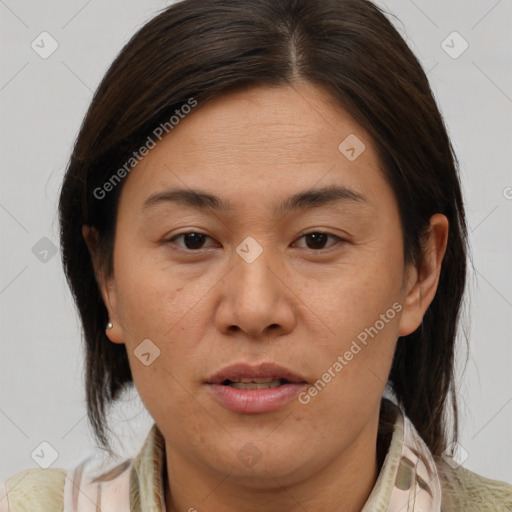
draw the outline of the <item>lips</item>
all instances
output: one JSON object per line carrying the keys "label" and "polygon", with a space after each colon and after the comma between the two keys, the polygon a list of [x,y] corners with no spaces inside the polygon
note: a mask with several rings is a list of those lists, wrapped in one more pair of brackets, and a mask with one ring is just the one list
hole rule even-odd
{"label": "lips", "polygon": [[205,383],[215,399],[226,408],[237,413],[260,413],[276,411],[292,400],[307,384],[306,380],[301,376],[284,367],[271,363],[265,363],[255,366],[242,363],[228,366],[209,377]]}
{"label": "lips", "polygon": [[[228,366],[213,375],[207,379],[207,383],[212,384],[217,384],[228,385],[231,383],[245,383],[243,384],[253,383],[263,385],[278,381],[282,384],[289,383],[293,384],[306,383],[306,380],[301,376],[284,367],[271,363],[263,363],[256,366],[241,363]],[[275,385],[270,387],[276,387]]]}

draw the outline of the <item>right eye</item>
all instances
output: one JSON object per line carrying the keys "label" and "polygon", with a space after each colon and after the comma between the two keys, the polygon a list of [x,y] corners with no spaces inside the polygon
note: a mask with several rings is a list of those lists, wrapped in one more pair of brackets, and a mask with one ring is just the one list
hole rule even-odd
{"label": "right eye", "polygon": [[[190,232],[181,233],[166,241],[166,245],[172,243],[183,249],[192,251],[196,251],[202,249],[206,239],[214,240],[209,236],[202,233],[192,231]],[[175,242],[179,239],[183,239],[183,245]]]}

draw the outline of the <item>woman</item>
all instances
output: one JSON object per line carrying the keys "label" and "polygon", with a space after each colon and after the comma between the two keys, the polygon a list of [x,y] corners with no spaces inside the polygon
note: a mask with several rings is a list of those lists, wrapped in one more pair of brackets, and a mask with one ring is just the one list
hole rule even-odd
{"label": "woman", "polygon": [[[86,461],[73,470],[26,470],[7,481],[10,512],[37,505],[37,510],[274,511],[512,510],[512,486],[470,473],[449,457],[457,432],[457,403],[453,385],[454,344],[466,272],[466,225],[455,156],[423,70],[401,37],[376,6],[365,0],[185,0],[174,4],[144,26],[123,49],[100,85],[79,134],[63,184],[60,202],[61,240],[66,273],[82,318],[87,350],[87,396],[89,417],[100,445],[107,449],[106,409],[132,382],[155,423],[137,457],[99,476]],[[451,430],[445,419],[449,408],[454,418]]]}

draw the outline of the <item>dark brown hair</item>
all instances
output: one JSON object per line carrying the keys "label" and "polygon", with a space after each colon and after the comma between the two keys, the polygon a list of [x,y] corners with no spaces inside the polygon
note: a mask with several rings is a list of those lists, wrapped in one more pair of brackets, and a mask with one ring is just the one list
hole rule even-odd
{"label": "dark brown hair", "polygon": [[454,349],[466,274],[467,231],[456,160],[440,113],[421,65],[383,12],[368,0],[184,0],[170,6],[142,27],[122,49],[98,88],[80,130],[64,180],[60,200],[61,243],[65,271],[82,319],[86,346],[86,380],[88,415],[99,444],[109,447],[105,433],[107,408],[132,381],[125,345],[111,343],[104,332],[108,316],[97,285],[89,252],[82,236],[82,224],[93,226],[99,234],[98,246],[106,275],[111,274],[117,205],[121,183],[100,199],[94,192],[118,171],[156,128],[193,97],[199,106],[226,91],[253,85],[280,85],[306,81],[324,88],[370,134],[381,161],[382,171],[395,192],[401,218],[406,263],[418,263],[422,256],[422,237],[432,214],[443,213],[449,220],[449,238],[436,295],[418,331],[399,339],[389,379],[389,383],[405,411],[433,453],[438,456],[447,445],[447,408],[453,413],[453,440],[457,434],[457,405],[453,383]]}

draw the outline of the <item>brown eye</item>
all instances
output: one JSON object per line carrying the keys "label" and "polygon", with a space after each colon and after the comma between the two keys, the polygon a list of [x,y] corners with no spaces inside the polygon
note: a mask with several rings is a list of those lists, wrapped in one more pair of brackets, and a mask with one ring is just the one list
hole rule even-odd
{"label": "brown eye", "polygon": [[328,235],[321,233],[312,233],[305,236],[307,242],[308,248],[315,249],[323,249],[328,240]]}
{"label": "brown eye", "polygon": [[169,243],[176,243],[175,241],[179,239],[183,239],[183,244],[175,244],[180,247],[189,250],[195,250],[202,249],[205,242],[210,237],[204,234],[196,232],[189,232],[187,233],[182,233],[176,236],[169,240]]}
{"label": "brown eye", "polygon": [[319,250],[325,249],[325,246],[329,238],[335,239],[335,243],[326,248],[334,246],[339,241],[343,240],[337,236],[326,233],[320,232],[310,232],[312,233],[303,234],[301,238],[306,241],[306,249]]}

